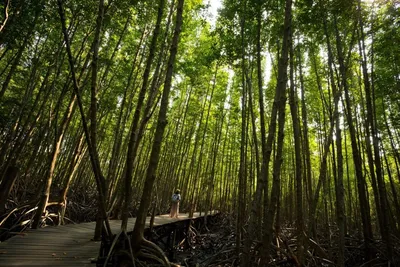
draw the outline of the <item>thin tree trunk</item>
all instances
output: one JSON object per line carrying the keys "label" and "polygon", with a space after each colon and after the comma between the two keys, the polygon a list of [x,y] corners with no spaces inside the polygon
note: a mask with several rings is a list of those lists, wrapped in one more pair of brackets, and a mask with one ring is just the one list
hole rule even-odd
{"label": "thin tree trunk", "polygon": [[93,172],[95,177],[97,187],[99,195],[99,201],[100,211],[102,216],[104,220],[107,235],[111,236],[112,232],[107,218],[106,207],[105,193],[102,185],[105,184],[104,177],[101,172],[99,159],[95,151],[97,148],[92,146],[90,135],[82,103],[81,98],[79,91],[79,85],[77,80],[75,71],[74,62],[72,55],[69,39],[66,26],[63,4],[63,0],[58,0],[59,13],[65,42],[73,82],[73,86],[74,92],[77,98],[78,105],[84,130],[86,140]]}
{"label": "thin tree trunk", "polygon": [[[301,135],[300,122],[299,124],[298,112],[297,93],[295,89],[294,72],[294,64],[293,41],[292,34],[290,34],[290,89],[289,96],[290,110],[292,119],[293,131],[294,146],[295,152],[295,177],[296,199],[296,214],[297,236],[297,254],[298,260],[301,265],[303,264],[304,242],[304,238],[303,230],[304,232],[303,209],[303,203],[302,166],[301,145],[301,141],[300,139]],[[304,93],[302,93],[302,94],[304,98]],[[307,127],[305,124],[303,127]],[[308,153],[307,151],[304,153]]]}
{"label": "thin tree trunk", "polygon": [[[378,214],[382,217],[379,221],[381,222],[380,227],[382,238],[386,244],[389,259],[393,262],[393,251],[391,239],[388,226],[389,224],[389,214],[388,210],[389,206],[387,202],[385,184],[383,179],[382,170],[381,157],[379,147],[379,142],[377,130],[378,128],[376,120],[374,119],[375,111],[373,104],[373,97],[371,91],[371,84],[369,78],[364,40],[365,38],[364,34],[363,21],[361,15],[361,1],[359,0],[358,3],[359,19],[361,35],[361,41],[360,50],[362,57],[362,64],[364,86],[367,106],[367,118],[366,122],[367,134],[371,130],[373,145],[374,159],[371,152],[371,159],[370,165],[375,166],[376,178],[378,184],[380,208]],[[375,168],[371,167],[371,173],[372,180],[375,175],[373,173]],[[370,136],[369,133],[366,137],[369,141]]]}
{"label": "thin tree trunk", "polygon": [[361,213],[363,228],[363,232],[366,245],[365,246],[365,256],[367,260],[370,260],[372,255],[369,244],[373,238],[371,222],[370,207],[367,198],[365,177],[363,176],[362,167],[362,162],[360,152],[358,146],[355,127],[354,126],[349,90],[347,80],[346,67],[344,61],[343,52],[341,44],[341,40],[337,26],[335,17],[336,42],[338,55],[338,59],[340,68],[340,73],[345,94],[345,99],[347,111],[346,115],[350,133],[352,149],[353,153],[353,158],[357,180],[359,200],[360,204]]}
{"label": "thin tree trunk", "polygon": [[22,57],[22,55],[29,42],[32,35],[38,19],[39,17],[40,10],[41,9],[37,8],[35,14],[34,20],[31,22],[27,32],[21,45],[19,48],[16,56],[8,74],[5,79],[2,85],[0,92],[0,99],[3,97],[10,83],[11,79],[17,68],[19,64]]}
{"label": "thin tree trunk", "polygon": [[397,223],[399,223],[400,221],[400,204],[399,199],[397,194],[397,190],[394,182],[390,168],[390,165],[387,158],[386,153],[384,149],[381,150],[383,150],[383,154],[389,178],[391,189],[393,197],[393,200],[395,208],[395,215],[397,219]]}
{"label": "thin tree trunk", "polygon": [[131,197],[132,177],[132,173],[134,165],[134,161],[136,156],[135,145],[137,148],[138,136],[138,126],[140,118],[148,83],[152,62],[154,58],[156,46],[161,25],[161,21],[163,14],[164,4],[164,0],[160,0],[158,7],[157,21],[154,29],[152,38],[149,50],[149,55],[147,61],[145,70],[143,76],[143,80],[136,107],[130,131],[130,135],[126,160],[125,181],[124,185],[125,189],[124,196],[125,196],[123,208],[121,228],[123,231],[127,231],[127,225],[129,212],[128,208],[130,203]]}
{"label": "thin tree trunk", "polygon": [[247,130],[246,123],[247,101],[247,95],[245,77],[245,50],[244,37],[245,17],[246,1],[242,1],[243,3],[243,7],[241,16],[240,20],[241,34],[241,77],[242,75],[241,84],[241,127],[240,150],[240,157],[238,179],[239,183],[238,192],[238,203],[236,227],[236,252],[237,256],[239,256],[242,238],[242,229],[244,222],[245,212],[245,195],[246,165],[245,163],[246,159],[246,140]]}
{"label": "thin tree trunk", "polygon": [[[91,82],[90,113],[90,134],[91,144],[94,149],[93,151],[95,158],[99,158],[97,147],[97,111],[98,101],[97,97],[98,91],[98,84],[97,80],[98,72],[98,55],[100,43],[100,37],[102,29],[103,20],[104,14],[104,0],[99,0],[98,10],[94,39],[92,46],[91,78]],[[94,240],[99,240],[101,235],[102,224],[103,224],[101,212],[102,207],[99,206],[98,217],[96,223],[95,231],[94,236]],[[100,186],[102,187],[102,191],[104,195],[105,207],[107,206],[106,192],[107,192],[105,179],[100,179]],[[98,167],[100,171],[100,162],[99,163]]]}
{"label": "thin tree trunk", "polygon": [[69,102],[69,104],[63,118],[63,120],[58,131],[56,131],[54,146],[51,156],[51,160],[45,184],[43,190],[42,194],[39,199],[38,209],[37,210],[33,220],[32,227],[33,229],[37,229],[40,225],[42,216],[46,209],[50,194],[51,187],[54,176],[54,172],[60,151],[61,145],[65,134],[71,121],[75,108],[75,103],[76,97],[72,96]]}
{"label": "thin tree trunk", "polygon": [[170,50],[170,56],[168,61],[166,79],[165,77],[164,90],[162,96],[158,119],[149,161],[149,165],[146,172],[146,176],[138,214],[132,235],[133,243],[134,244],[140,245],[144,238],[143,233],[144,235],[145,222],[148,209],[150,205],[152,188],[155,180],[155,174],[157,169],[163,136],[167,121],[167,112],[169,97],[172,81],[175,60],[178,48],[179,39],[183,18],[183,10],[184,0],[178,0],[176,20],[175,28]]}
{"label": "thin tree trunk", "polygon": [[64,220],[67,204],[67,195],[73,178],[79,166],[86,151],[83,147],[84,142],[83,144],[84,139],[83,132],[79,141],[76,145],[72,161],[69,165],[69,167],[67,173],[67,180],[62,190],[61,191],[59,199],[59,208],[58,212],[59,216],[59,225],[60,225],[64,224]]}
{"label": "thin tree trunk", "polygon": [[[307,110],[305,93],[304,82],[303,72],[301,58],[300,47],[298,51],[299,69],[300,82],[301,94],[301,109],[303,128],[302,126],[303,134],[303,148],[305,160],[304,173],[305,175],[304,180],[306,181],[306,185],[308,200],[309,204],[311,204],[311,198],[313,194],[312,183],[312,179],[311,156],[308,130],[309,128],[308,123]],[[313,220],[310,217],[309,220]]]}
{"label": "thin tree trunk", "polygon": [[[201,136],[201,144],[198,158],[199,158],[196,169],[195,173],[194,173],[196,178],[195,178],[192,196],[191,201],[191,207],[195,208],[197,202],[195,197],[196,195],[196,191],[200,182],[199,175],[203,160],[203,149],[204,151],[206,133],[208,126],[210,116],[211,104],[213,99],[215,87],[216,87],[216,81],[218,70],[218,64],[217,62],[215,69],[213,82],[210,97],[208,104],[207,111],[204,128],[202,135],[200,135],[201,131],[200,127],[202,124],[200,120],[197,136]],[[205,97],[205,100],[201,117],[202,120],[205,106],[207,102],[207,97]],[[190,211],[193,212],[193,210]],[[208,89],[207,92],[208,94]]]}
{"label": "thin tree trunk", "polygon": [[[263,250],[264,254],[262,258],[262,265],[265,266],[269,255],[269,249],[271,244],[273,231],[272,227],[276,210],[279,194],[280,196],[280,173],[282,160],[282,156],[284,133],[286,97],[286,86],[288,78],[287,72],[291,30],[292,12],[292,0],[286,0],[285,12],[284,27],[281,55],[279,59],[278,77],[276,89],[275,99],[272,112],[279,113],[278,128],[278,136],[277,147],[273,170],[273,181],[271,193],[271,199],[268,206],[268,211],[265,215],[266,219],[264,222],[265,233],[263,237]],[[273,136],[276,129],[276,115],[271,117],[271,123],[270,125],[268,139]]]}
{"label": "thin tree trunk", "polygon": [[[345,212],[344,195],[343,172],[343,163],[342,142],[342,138],[340,124],[340,120],[338,106],[338,101],[335,101],[334,116],[336,119],[335,131],[336,133],[336,147],[337,163],[336,165],[337,169],[336,179],[337,177],[336,186],[336,199],[337,207],[336,205],[337,213],[337,221],[339,229],[339,245],[337,265],[340,267],[345,267],[345,256],[344,252],[345,248]],[[333,91],[333,95],[337,95],[335,91]],[[336,170],[332,171],[336,172]]]}
{"label": "thin tree trunk", "polygon": [[249,225],[249,232],[250,236],[246,243],[244,250],[244,259],[242,262],[242,267],[250,265],[250,259],[249,255],[251,246],[251,236],[255,234],[256,230],[254,230],[259,228],[258,222],[261,217],[260,210],[261,212],[261,207],[263,191],[266,190],[268,191],[267,170],[266,168],[267,164],[266,156],[267,152],[266,139],[265,114],[264,105],[263,80],[261,61],[262,63],[261,52],[261,30],[262,26],[261,22],[262,16],[262,6],[260,1],[257,7],[257,41],[256,45],[257,55],[257,71],[258,93],[260,120],[261,144],[261,159],[262,161],[261,166],[261,170],[257,180],[256,190],[254,194],[254,198],[251,207],[251,211]]}
{"label": "thin tree trunk", "polygon": [[[123,134],[122,128],[123,130],[126,124],[127,116],[128,111],[125,113],[125,107],[128,102],[128,92],[131,86],[133,76],[141,46],[145,36],[144,31],[143,31],[138,45],[136,51],[127,83],[126,85],[118,114],[115,130],[114,136],[114,140],[108,172],[107,176],[109,181],[111,181],[108,194],[110,199],[113,192],[118,188],[122,185],[122,181],[118,179],[118,174],[117,169],[118,165],[118,161],[120,158]],[[121,206],[117,205],[116,209],[121,209]]]}

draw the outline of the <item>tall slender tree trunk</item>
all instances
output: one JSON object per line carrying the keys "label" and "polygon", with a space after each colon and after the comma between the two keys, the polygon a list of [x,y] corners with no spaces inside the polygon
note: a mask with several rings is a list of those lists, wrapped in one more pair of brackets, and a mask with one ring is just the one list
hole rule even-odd
{"label": "tall slender tree trunk", "polygon": [[84,111],[82,102],[79,90],[79,86],[75,70],[74,62],[72,54],[68,35],[66,25],[65,15],[63,5],[63,0],[58,0],[59,13],[62,26],[62,29],[65,42],[73,83],[74,94],[76,95],[78,105],[84,130],[86,140],[88,148],[90,161],[92,166],[92,169],[94,174],[99,196],[99,204],[101,215],[104,220],[105,228],[107,233],[106,234],[111,236],[112,232],[107,218],[106,207],[105,191],[103,189],[103,184],[105,184],[105,179],[101,172],[100,163],[96,150],[97,148],[92,146],[89,129]]}
{"label": "tall slender tree trunk", "polygon": [[246,159],[246,143],[247,129],[246,124],[247,114],[246,116],[247,108],[247,96],[245,76],[246,69],[245,58],[245,49],[244,36],[245,24],[246,20],[245,17],[246,1],[241,1],[242,7],[240,22],[241,32],[241,77],[242,75],[241,84],[241,127],[240,150],[240,157],[238,179],[239,183],[238,192],[238,197],[236,229],[236,252],[239,257],[242,238],[242,229],[244,222],[245,212],[245,193],[246,167],[245,163]]}
{"label": "tall slender tree trunk", "polygon": [[[295,153],[295,177],[296,199],[296,214],[297,236],[297,255],[299,263],[302,265],[303,261],[304,245],[304,238],[303,230],[304,232],[303,209],[303,195],[302,188],[303,190],[302,179],[303,181],[302,172],[301,139],[300,141],[301,133],[298,112],[297,93],[295,89],[294,70],[294,64],[293,41],[292,34],[291,32],[290,37],[290,88],[289,97],[290,109],[292,120],[293,130],[293,134]],[[303,127],[307,127],[305,124]]]}
{"label": "tall slender tree trunk", "polygon": [[398,175],[398,181],[400,184],[400,170],[399,166],[400,160],[400,154],[397,148],[396,147],[396,143],[393,135],[392,130],[389,125],[389,118],[387,117],[386,110],[386,106],[385,101],[386,100],[382,99],[382,108],[384,117],[385,127],[389,138],[392,151],[391,151],[394,155],[397,173]]}
{"label": "tall slender tree trunk", "polygon": [[356,130],[355,129],[349,91],[349,88],[347,80],[346,68],[344,60],[343,51],[341,42],[341,38],[338,30],[335,17],[336,41],[339,65],[340,74],[344,92],[347,112],[346,115],[350,134],[353,158],[354,164],[357,180],[358,191],[361,213],[363,227],[363,231],[365,242],[365,255],[366,259],[370,260],[372,255],[370,248],[370,243],[373,238],[371,222],[370,207],[367,199],[366,184],[365,178],[362,171],[362,161],[360,152],[358,147]]}
{"label": "tall slender tree trunk", "polygon": [[164,0],[160,0],[159,2],[157,18],[156,24],[154,29],[152,38],[149,50],[149,55],[146,63],[146,67],[143,76],[143,80],[141,88],[136,106],[132,124],[131,126],[128,146],[128,150],[126,159],[125,182],[124,186],[125,188],[124,197],[125,195],[122,217],[121,229],[126,232],[129,212],[128,208],[131,200],[132,182],[132,174],[134,165],[134,161],[136,156],[137,147],[138,137],[138,126],[141,115],[142,108],[147,89],[148,82],[151,68],[155,53],[158,37],[160,30],[163,13],[164,5]]}
{"label": "tall slender tree trunk", "polygon": [[[280,173],[282,160],[282,156],[284,133],[285,117],[286,95],[286,86],[288,78],[287,72],[288,62],[288,57],[290,45],[291,26],[292,16],[292,0],[286,0],[285,10],[284,27],[281,55],[279,59],[278,78],[276,87],[275,98],[272,113],[274,112],[279,114],[278,125],[278,136],[276,153],[273,170],[273,181],[271,193],[271,198],[268,207],[268,211],[265,215],[266,218],[264,222],[265,233],[263,237],[263,250],[264,254],[262,258],[262,265],[266,266],[269,255],[269,249],[271,244],[273,231],[272,227],[274,220],[277,204],[279,200],[278,198],[280,194]],[[268,139],[273,136],[276,129],[276,115],[271,117]]]}
{"label": "tall slender tree trunk", "polygon": [[151,200],[151,194],[156,174],[164,131],[167,123],[167,112],[169,97],[172,81],[175,60],[178,48],[179,39],[183,18],[183,10],[184,0],[178,0],[176,20],[175,28],[170,50],[170,55],[167,66],[167,70],[161,102],[154,138],[150,155],[149,164],[146,173],[144,186],[142,195],[138,214],[132,235],[133,244],[140,245],[144,239],[144,230],[147,213]]}
{"label": "tall slender tree trunk", "polygon": [[59,225],[64,224],[64,220],[67,204],[67,197],[72,180],[81,162],[86,150],[83,146],[84,137],[81,133],[81,137],[76,145],[72,161],[69,165],[67,173],[67,181],[66,181],[64,186],[61,191],[59,199],[59,207],[58,211],[59,217]]}
{"label": "tall slender tree trunk", "polygon": [[264,99],[263,84],[262,68],[261,64],[262,62],[261,51],[261,30],[262,26],[261,22],[262,16],[262,3],[260,0],[257,7],[257,41],[256,45],[257,55],[257,71],[258,91],[258,95],[260,119],[261,145],[261,159],[262,161],[261,166],[261,170],[257,180],[256,188],[253,199],[251,207],[251,211],[249,225],[249,237],[246,243],[244,250],[244,259],[242,262],[243,267],[250,265],[250,259],[249,255],[250,251],[252,238],[256,233],[256,229],[259,229],[260,225],[258,225],[259,220],[262,215],[260,214],[261,208],[262,199],[263,191],[268,189],[267,172],[269,171],[266,169],[267,163],[267,151],[265,119]]}
{"label": "tall slender tree trunk", "polygon": [[[127,115],[129,112],[125,108],[128,103],[128,95],[131,88],[132,80],[136,80],[136,75],[134,79],[133,78],[140,50],[143,42],[145,38],[145,32],[144,30],[136,47],[136,52],[132,64],[131,70],[128,77],[120,107],[118,114],[116,126],[115,128],[113,148],[112,149],[110,162],[107,176],[110,182],[108,190],[109,198],[111,198],[113,192],[121,187],[122,187],[122,181],[118,177],[118,162],[121,158],[120,154],[122,146],[123,131],[121,130],[125,128],[127,119]],[[118,217],[119,212],[122,207],[122,202],[121,205],[116,205],[115,212],[116,216]],[[114,196],[116,197],[119,192]],[[136,74],[137,75],[138,71],[137,70]],[[120,199],[122,200],[122,196]]]}
{"label": "tall slender tree trunk", "polygon": [[386,153],[384,149],[381,150],[383,150],[383,154],[386,166],[392,193],[395,210],[395,215],[399,224],[400,220],[400,204],[397,191],[394,180],[393,181],[392,173],[390,169],[390,165],[388,161]]}
{"label": "tall slender tree trunk", "polygon": [[[303,72],[301,57],[301,51],[299,46],[298,52],[299,76],[300,80],[301,98],[301,112],[302,116],[303,144],[303,148],[305,160],[304,171],[305,176],[304,179],[306,181],[306,185],[309,207],[311,203],[311,198],[313,194],[312,179],[311,156],[308,130],[309,128],[308,123],[307,108],[306,103],[305,90]],[[309,220],[313,220],[310,217]]]}
{"label": "tall slender tree trunk", "polygon": [[[375,115],[375,111],[373,103],[373,95],[371,91],[371,85],[367,65],[367,57],[366,55],[364,30],[363,21],[361,14],[361,1],[359,0],[358,3],[359,20],[361,36],[360,52],[362,59],[363,80],[367,107],[367,118],[366,123],[367,133],[369,133],[369,129],[372,136],[374,157],[372,160],[372,152],[370,156],[372,165],[375,166],[377,185],[378,183],[380,211],[378,211],[378,215],[381,215],[380,222],[380,229],[382,237],[386,245],[389,259],[393,262],[393,251],[391,239],[388,226],[389,224],[389,206],[387,202],[387,197],[385,185],[382,173],[381,155],[379,148],[379,139],[377,131],[377,121],[374,119]],[[371,176],[375,177],[373,166],[371,169]],[[368,134],[366,137],[369,141],[371,136]]]}
{"label": "tall slender tree trunk", "polygon": [[[92,46],[91,78],[90,111],[90,137],[93,148],[95,148],[93,151],[95,157],[99,158],[97,147],[97,115],[98,97],[97,99],[98,91],[98,55],[100,43],[102,27],[104,15],[104,0],[99,0],[98,10],[94,39]],[[94,236],[94,240],[99,240],[101,235],[103,220],[101,213],[101,205],[99,200],[98,214],[97,218]],[[105,208],[107,205],[106,192],[107,192],[105,179],[104,178],[100,180],[100,185],[104,194]],[[100,161],[98,167],[100,171]]]}
{"label": "tall slender tree trunk", "polygon": [[10,70],[3,83],[0,92],[0,100],[4,95],[9,86],[11,79],[15,72],[19,64],[22,57],[24,51],[28,45],[29,42],[32,36],[37,22],[40,14],[39,8],[38,7],[36,13],[35,11],[35,16],[33,21],[31,22],[27,32],[21,45],[18,50],[16,57],[13,62],[11,66]]}
{"label": "tall slender tree trunk", "polygon": [[60,128],[56,133],[55,141],[53,150],[51,156],[51,160],[47,177],[43,190],[42,194],[39,200],[38,208],[34,217],[32,225],[32,229],[37,229],[40,225],[42,216],[45,211],[50,196],[50,192],[52,183],[54,177],[54,173],[60,150],[63,139],[73,115],[75,108],[75,103],[76,97],[72,96],[70,100],[62,122]]}
{"label": "tall slender tree trunk", "polygon": [[[336,138],[336,142],[337,170],[333,170],[336,174],[337,181],[336,184],[336,203],[337,221],[339,229],[339,248],[337,264],[340,267],[345,267],[345,257],[344,253],[345,247],[345,214],[344,193],[343,174],[344,170],[343,165],[342,139],[340,124],[340,120],[338,106],[338,101],[335,101],[334,106],[334,116],[336,119],[335,126]],[[337,92],[333,90],[333,95],[337,95]]]}
{"label": "tall slender tree trunk", "polygon": [[[211,105],[213,99],[215,87],[216,87],[216,81],[218,70],[218,64],[216,64],[214,75],[214,78],[211,91],[210,98],[208,104],[207,111],[204,128],[202,134],[202,135],[200,135],[201,131],[200,130],[200,126],[202,125],[202,121],[201,119],[199,123],[199,126],[197,135],[200,137],[201,136],[201,144],[199,152],[198,160],[195,172],[194,173],[195,178],[192,196],[191,198],[191,210],[190,215],[192,215],[193,210],[192,208],[195,208],[198,200],[196,198],[197,195],[196,192],[199,186],[200,181],[199,176],[203,160],[203,156],[204,147],[206,143],[205,141],[206,139],[206,132],[207,132],[210,115]],[[205,106],[207,102],[207,97],[205,97],[205,100],[202,113],[201,118],[202,119],[204,111]],[[200,141],[200,139],[197,140]],[[208,94],[208,89],[207,92]]]}

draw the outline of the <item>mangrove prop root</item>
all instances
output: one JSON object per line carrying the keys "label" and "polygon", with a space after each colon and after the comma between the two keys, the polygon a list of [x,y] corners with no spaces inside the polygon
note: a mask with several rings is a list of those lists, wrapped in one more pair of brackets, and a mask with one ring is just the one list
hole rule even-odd
{"label": "mangrove prop root", "polygon": [[152,242],[147,240],[148,239],[143,239],[141,243],[142,248],[146,249],[150,251],[162,261],[165,265],[166,266],[171,266],[171,264],[168,259],[165,255],[161,248]]}

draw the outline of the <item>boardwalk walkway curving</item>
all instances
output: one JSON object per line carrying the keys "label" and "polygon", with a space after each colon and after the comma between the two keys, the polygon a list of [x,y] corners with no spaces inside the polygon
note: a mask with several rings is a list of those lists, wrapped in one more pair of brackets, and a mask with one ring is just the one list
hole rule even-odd
{"label": "boardwalk walkway curving", "polygon": [[[96,266],[90,262],[97,257],[100,246],[100,242],[90,241],[93,236],[95,226],[95,222],[89,222],[91,223],[73,224],[63,226],[47,227],[35,230],[29,230],[19,235],[15,236],[4,242],[0,243],[0,267],[13,266],[44,266],[48,267],[57,266]],[[154,227],[185,220],[189,220],[188,214],[181,214],[178,219],[172,218],[168,215],[155,216]],[[111,220],[110,225],[113,233],[119,232],[121,220]],[[130,218],[128,224],[128,229],[133,229],[135,218]],[[146,219],[146,227],[149,227],[150,217]],[[197,218],[201,217],[199,213],[195,213],[193,218]]]}

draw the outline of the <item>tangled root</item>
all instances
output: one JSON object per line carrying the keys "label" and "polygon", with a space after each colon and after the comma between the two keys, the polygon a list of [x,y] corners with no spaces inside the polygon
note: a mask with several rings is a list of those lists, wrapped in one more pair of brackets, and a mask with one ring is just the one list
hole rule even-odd
{"label": "tangled root", "polygon": [[119,260],[119,266],[128,267],[133,267],[146,266],[144,262],[150,261],[152,262],[156,262],[162,266],[167,267],[176,267],[181,266],[170,262],[163,251],[154,243],[144,238],[139,242],[138,242],[133,247],[130,243],[130,251],[125,250],[115,251],[118,256]]}
{"label": "tangled root", "polygon": [[137,258],[144,259],[148,259],[156,261],[166,267],[170,267],[171,265],[170,261],[168,259],[165,254],[162,250],[160,250],[162,249],[152,242],[146,239],[143,239],[140,243],[140,247],[136,255]]}

